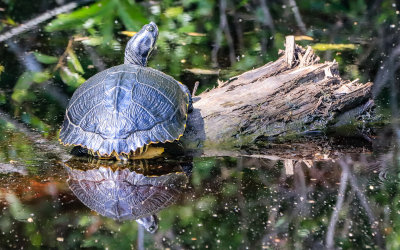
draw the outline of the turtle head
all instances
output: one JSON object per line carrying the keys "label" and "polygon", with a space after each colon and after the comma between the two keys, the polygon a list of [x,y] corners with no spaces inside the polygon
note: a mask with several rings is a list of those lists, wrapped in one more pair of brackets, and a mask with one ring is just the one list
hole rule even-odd
{"label": "turtle head", "polygon": [[155,233],[157,231],[158,227],[158,219],[156,215],[149,215],[151,216],[144,217],[136,220],[136,222],[142,225],[147,231],[151,233]]}
{"label": "turtle head", "polygon": [[147,66],[148,58],[154,47],[158,37],[158,27],[153,21],[148,24],[144,25],[142,29],[133,36],[129,41],[127,45],[125,50],[125,54],[124,63],[127,64],[131,64],[143,66]]}

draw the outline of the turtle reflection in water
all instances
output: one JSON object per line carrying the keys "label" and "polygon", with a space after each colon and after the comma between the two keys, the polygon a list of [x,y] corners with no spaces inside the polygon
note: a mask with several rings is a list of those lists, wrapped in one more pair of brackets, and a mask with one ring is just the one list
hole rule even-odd
{"label": "turtle reflection in water", "polygon": [[[64,164],[69,176],[68,185],[77,198],[88,207],[102,215],[119,221],[128,220],[135,220],[140,224],[144,226],[148,232],[153,233],[158,229],[158,220],[155,214],[175,202],[188,181],[188,178],[181,168],[170,169],[172,172],[165,174],[167,167],[155,168],[158,169],[163,169],[164,174],[156,173],[138,173],[128,168],[111,167],[109,162],[87,163],[77,160],[72,160]],[[147,166],[147,170],[153,168],[156,166]]]}
{"label": "turtle reflection in water", "polygon": [[[141,154],[152,144],[171,142],[178,140],[185,131],[188,113],[192,108],[192,100],[188,88],[173,78],[157,70],[147,67],[147,62],[158,38],[158,29],[156,24],[152,22],[143,27],[137,34],[129,40],[125,50],[124,64],[113,67],[100,72],[89,79],[76,90],[69,103],[60,133],[60,142],[66,145],[72,145],[80,147],[88,153],[103,158],[127,159]],[[158,147],[156,151],[162,153],[162,148]]]}

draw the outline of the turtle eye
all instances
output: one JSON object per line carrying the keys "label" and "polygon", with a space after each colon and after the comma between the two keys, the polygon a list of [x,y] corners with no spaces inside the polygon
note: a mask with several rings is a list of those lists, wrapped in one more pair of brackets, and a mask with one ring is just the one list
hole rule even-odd
{"label": "turtle eye", "polygon": [[152,25],[148,25],[146,28],[146,30],[151,32],[154,31],[154,27]]}

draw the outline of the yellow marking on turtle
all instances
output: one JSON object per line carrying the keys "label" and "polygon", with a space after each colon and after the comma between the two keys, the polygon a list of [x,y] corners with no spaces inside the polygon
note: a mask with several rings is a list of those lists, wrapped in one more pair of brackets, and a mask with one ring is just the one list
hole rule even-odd
{"label": "yellow marking on turtle", "polygon": [[[108,167],[108,166],[106,167],[100,166],[104,168],[109,168],[114,172],[115,172],[119,170],[123,170],[127,168],[125,167]],[[71,166],[68,165],[68,163],[65,163],[66,166],[75,171],[85,172],[88,170],[78,169],[80,168],[75,168]],[[181,174],[186,175],[184,171],[176,171],[178,172],[173,172],[162,175],[165,176],[176,174]],[[145,175],[142,173],[138,173],[143,176],[152,178],[155,177],[160,177],[160,175],[152,174],[154,175]],[[141,165],[140,168],[143,168]]]}

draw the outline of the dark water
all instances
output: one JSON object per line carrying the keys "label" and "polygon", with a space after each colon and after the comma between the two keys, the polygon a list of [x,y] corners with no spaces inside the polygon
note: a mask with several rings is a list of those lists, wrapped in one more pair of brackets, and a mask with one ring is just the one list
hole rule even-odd
{"label": "dark water", "polygon": [[[399,176],[393,164],[394,153],[381,145],[372,154],[370,143],[356,149],[368,152],[336,157],[334,161],[327,156],[316,154],[314,159],[310,158],[299,160],[296,156],[282,158],[265,155],[253,157],[206,157],[137,161],[126,164],[115,162],[73,158],[64,163],[51,156],[41,154],[25,135],[19,134],[5,124],[2,128],[2,145],[7,145],[2,151],[0,167],[1,175],[0,193],[1,207],[0,228],[1,232],[0,243],[1,248],[50,248],[71,249],[81,247],[115,249],[147,248],[152,249],[166,248],[177,249],[195,248],[248,249],[274,248],[287,249],[307,249],[324,248],[329,245],[345,249],[364,248],[398,248],[397,230],[400,217],[398,207],[400,195]],[[156,215],[159,220],[157,233],[149,233],[135,221],[138,217]],[[24,139],[26,147],[22,149],[17,142]]]}

